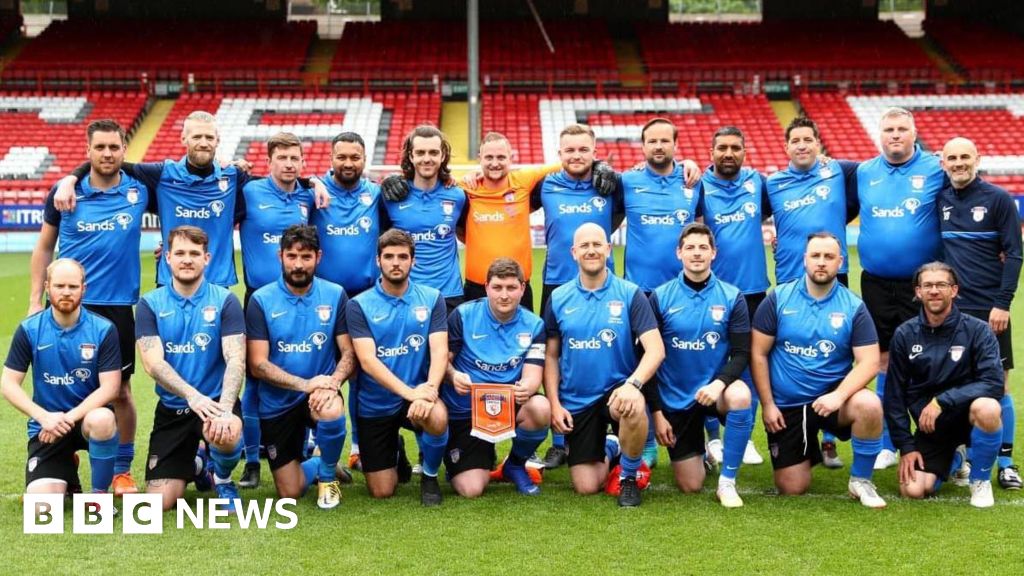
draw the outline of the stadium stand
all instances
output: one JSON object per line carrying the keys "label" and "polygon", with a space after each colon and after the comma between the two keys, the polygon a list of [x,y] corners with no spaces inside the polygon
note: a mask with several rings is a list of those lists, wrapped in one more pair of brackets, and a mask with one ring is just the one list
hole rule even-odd
{"label": "stadium stand", "polygon": [[1024,51],[1024,40],[1020,37],[986,24],[962,19],[934,19],[930,18],[925,21],[925,31],[955,63],[966,76],[974,80],[1003,80],[1024,74],[1024,63],[1020,56]]}
{"label": "stadium stand", "polygon": [[142,118],[147,102],[146,94],[105,93],[86,96],[78,94],[0,94],[0,134],[4,135],[0,148],[0,203],[41,203],[50,187],[63,175],[84,161],[86,157],[85,127],[93,120],[111,118],[130,130]]}
{"label": "stadium stand", "polygon": [[570,97],[553,97],[531,94],[487,94],[484,99],[482,123],[485,131],[494,130],[507,134],[518,153],[517,161],[524,163],[557,162],[558,132],[569,122],[586,122],[593,126],[598,137],[599,157],[610,158],[617,169],[626,169],[643,160],[639,139],[641,126],[654,115],[669,117],[679,128],[677,156],[696,159],[700,164],[709,161],[710,137],[717,128],[726,125],[736,125],[745,132],[747,143],[747,164],[758,169],[771,172],[787,164],[783,151],[781,128],[765,96],[703,95],[698,98],[641,96],[624,96],[596,97],[589,95]]}
{"label": "stadium stand", "polygon": [[956,136],[966,136],[977,144],[981,158],[981,167],[986,177],[1016,193],[1024,193],[1024,100],[1024,94],[972,94],[881,96],[845,96],[838,94],[805,94],[801,99],[801,104],[808,116],[817,122],[822,132],[822,140],[831,156],[861,161],[879,154],[874,139],[882,112],[890,106],[905,107],[914,112],[920,142],[927,151],[939,152],[946,141]]}
{"label": "stadium stand", "polygon": [[[482,22],[480,49],[481,74],[485,83],[545,81],[588,81],[617,78],[614,50],[604,22],[590,20],[554,21],[545,23],[556,51],[550,54],[540,32],[532,21]],[[391,22],[354,22],[347,25],[334,58],[331,75],[332,81],[372,78],[416,79],[437,75],[441,80],[466,78],[467,35],[464,23],[395,21]],[[487,30],[500,28],[501,34],[488,34]]]}
{"label": "stadium stand", "polygon": [[0,45],[3,45],[11,36],[19,31],[23,22],[23,17],[19,14],[0,14]]}
{"label": "stadium stand", "polygon": [[[788,80],[798,74],[803,82],[832,81],[937,79],[941,74],[922,49],[910,39],[892,22],[872,21],[818,21],[799,23],[770,21],[759,23],[731,23],[637,24],[635,30],[647,70],[655,77],[677,77],[690,82],[711,81],[721,82],[748,81],[756,74],[763,80],[781,79]],[[834,42],[834,38],[844,38],[841,43]]]}
{"label": "stadium stand", "polygon": [[221,140],[218,152],[222,160],[244,158],[254,164],[256,173],[265,173],[266,158],[265,140],[280,130],[294,132],[307,144],[304,153],[307,164],[306,174],[323,174],[330,166],[330,140],[341,131],[351,130],[360,134],[366,142],[368,157],[373,159],[372,164],[398,164],[402,140],[412,128],[421,123],[439,124],[441,108],[440,95],[433,93],[414,94],[389,92],[368,95],[311,97],[289,95],[269,97],[256,94],[233,94],[229,96],[210,94],[185,95],[177,101],[146,154],[146,161],[180,158],[183,154],[180,136],[185,117],[194,110],[206,110],[218,118]]}

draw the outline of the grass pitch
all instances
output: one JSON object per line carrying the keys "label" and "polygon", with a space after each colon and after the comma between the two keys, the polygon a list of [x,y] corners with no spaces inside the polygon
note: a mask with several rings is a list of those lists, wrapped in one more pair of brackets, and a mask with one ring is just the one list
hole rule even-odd
{"label": "grass pitch", "polygon": [[[303,572],[377,574],[699,574],[703,573],[770,574],[1017,574],[1024,566],[1024,545],[1021,540],[1024,494],[995,489],[996,507],[980,511],[969,507],[967,489],[946,485],[937,498],[919,503],[900,500],[894,468],[875,474],[875,481],[890,505],[883,511],[866,510],[846,497],[847,470],[815,469],[811,494],[786,499],[773,494],[770,464],[742,467],[738,480],[746,507],[724,511],[714,498],[715,479],[709,475],[704,493],[684,496],[675,490],[664,450],[641,509],[619,510],[609,496],[580,497],[572,493],[566,468],[547,473],[539,498],[522,498],[507,484],[492,485],[484,497],[474,501],[461,500],[445,485],[445,503],[438,509],[421,509],[415,480],[387,502],[370,501],[358,473],[355,485],[345,488],[343,506],[327,513],[316,508],[313,494],[298,502],[298,526],[291,531],[242,529],[218,530],[176,529],[174,512],[165,515],[163,536],[121,535],[119,518],[113,535],[72,535],[68,518],[64,536],[23,535],[20,495],[24,485],[25,418],[3,401],[0,410],[0,478],[0,573],[7,574],[289,574]],[[0,352],[5,358],[13,331],[27,308],[28,254],[0,254]],[[152,382],[140,369],[133,383],[140,421],[133,474],[142,480],[155,399]],[[265,464],[261,488],[242,492],[244,498],[272,498],[272,480]],[[143,255],[144,292],[152,287],[153,258]],[[765,455],[765,434],[758,418],[753,438]],[[1012,389],[1022,399],[1020,370],[1012,373]],[[851,284],[859,287],[859,267],[853,254]],[[1024,359],[1024,335],[1017,334],[1016,356]],[[1024,317],[1016,305],[1013,316],[1020,332]],[[851,456],[847,443],[839,449],[848,466]],[[534,270],[542,270],[542,253],[536,252]],[[83,479],[89,468],[83,457]]]}

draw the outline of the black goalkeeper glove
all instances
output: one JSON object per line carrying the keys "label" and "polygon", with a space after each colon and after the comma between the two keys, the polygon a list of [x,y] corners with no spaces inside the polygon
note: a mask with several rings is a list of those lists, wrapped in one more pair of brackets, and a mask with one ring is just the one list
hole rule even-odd
{"label": "black goalkeeper glove", "polygon": [[383,179],[380,184],[382,195],[386,201],[393,202],[400,202],[405,200],[408,196],[410,192],[409,186],[403,176],[397,174],[393,174]]}
{"label": "black goalkeeper glove", "polygon": [[604,197],[612,195],[615,191],[617,187],[617,180],[615,170],[608,164],[601,161],[595,161],[592,167],[592,179],[593,185],[598,194]]}

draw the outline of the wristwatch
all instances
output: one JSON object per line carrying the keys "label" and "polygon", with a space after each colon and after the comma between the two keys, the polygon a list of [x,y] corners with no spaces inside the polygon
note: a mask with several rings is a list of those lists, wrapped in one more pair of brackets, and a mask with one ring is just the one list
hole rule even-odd
{"label": "wristwatch", "polygon": [[630,376],[624,383],[634,386],[637,390],[641,390],[644,384],[637,378]]}

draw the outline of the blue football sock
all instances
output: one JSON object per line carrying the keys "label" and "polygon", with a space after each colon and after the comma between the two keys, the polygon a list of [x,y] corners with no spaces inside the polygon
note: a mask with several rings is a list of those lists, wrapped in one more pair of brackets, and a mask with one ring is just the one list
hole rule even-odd
{"label": "blue football sock", "polygon": [[349,421],[351,442],[353,446],[358,446],[359,440],[357,426],[358,394],[354,383],[350,378],[349,382],[348,397]]}
{"label": "blue football sock", "polygon": [[726,417],[726,424],[723,442],[723,464],[720,475],[726,478],[735,479],[742,461],[747,443],[750,438],[753,425],[753,418],[749,409],[729,411]]}
{"label": "blue football sock", "polygon": [[129,472],[135,453],[135,446],[134,442],[127,442],[118,445],[117,452],[115,459],[114,470],[115,475]]}
{"label": "blue football sock", "polygon": [[438,473],[448,441],[448,430],[446,429],[441,435],[435,435],[424,432],[422,436],[423,474],[436,477]]}
{"label": "blue football sock", "polygon": [[336,479],[336,466],[339,460],[344,445],[346,434],[346,417],[343,415],[333,421],[322,420],[317,423],[316,430],[316,435],[320,450],[320,463],[318,475],[319,480],[323,482],[330,482]]}
{"label": "blue football sock", "polygon": [[610,466],[614,466],[615,459],[621,455],[621,448],[617,437],[613,435],[607,435],[605,445],[605,454]]}
{"label": "blue football sock", "polygon": [[548,427],[536,430],[528,430],[521,427],[517,427],[516,432],[516,436],[512,443],[511,451],[507,460],[516,465],[523,465],[533,454],[546,437],[548,432]]}
{"label": "blue football sock", "polygon": [[837,441],[836,436],[830,432],[826,431],[822,431],[822,442],[830,442],[836,445]]}
{"label": "blue football sock", "polygon": [[622,454],[620,460],[621,469],[620,478],[636,477],[638,471],[642,463],[642,457],[640,456],[632,457]]}
{"label": "blue football sock", "polygon": [[119,439],[116,433],[112,438],[105,440],[95,440],[90,438],[88,442],[88,451],[91,470],[92,492],[106,492],[110,486],[114,475],[115,460],[118,453],[118,445]]}
{"label": "blue football sock", "polygon": [[710,416],[705,418],[704,426],[708,440],[721,439],[720,423],[717,417]]}
{"label": "blue football sock", "polygon": [[998,453],[998,465],[1000,469],[1008,467],[1013,464],[1012,455],[1015,431],[1015,408],[1011,395],[1007,392],[1000,401],[1000,405],[1002,410],[1002,431],[1001,446]]}
{"label": "blue football sock", "polygon": [[215,446],[211,445],[209,451],[209,456],[212,463],[215,476],[215,480],[230,480],[233,471],[241,457],[242,445],[239,443],[231,452],[223,452]]}
{"label": "blue football sock", "polygon": [[[883,417],[882,445],[883,449],[889,450],[895,452],[896,450],[894,445],[890,437],[887,422]],[[880,401],[882,401],[884,406],[884,397],[886,377],[886,373],[878,373],[876,377],[876,393]]]}
{"label": "blue football sock", "polygon": [[975,426],[971,432],[972,464],[969,477],[970,481],[985,480],[991,480],[992,469],[996,462],[998,452],[1003,435],[1003,430],[998,430],[994,432],[985,432]]}
{"label": "blue football sock", "polygon": [[882,448],[882,442],[880,438],[865,439],[854,436],[851,443],[853,452],[853,461],[850,471],[850,476],[858,478],[871,479],[873,474],[874,463],[878,455]]}
{"label": "blue football sock", "polygon": [[320,457],[318,456],[303,461],[300,465],[304,478],[302,493],[304,494],[317,479],[318,472],[320,468]]}
{"label": "blue football sock", "polygon": [[243,439],[246,463],[259,463],[259,445],[261,440],[260,423],[259,418],[255,416],[245,416],[243,419]]}
{"label": "blue football sock", "polygon": [[651,424],[648,427],[648,434],[644,446],[645,450],[653,448],[657,450],[657,443],[655,435],[655,427],[653,424],[653,420],[649,413],[648,417]]}
{"label": "blue football sock", "polygon": [[565,440],[564,435],[556,433],[552,433],[552,446],[561,448],[565,448]]}

